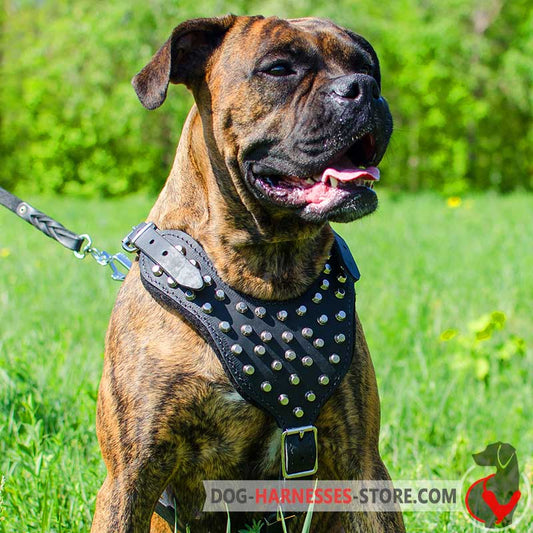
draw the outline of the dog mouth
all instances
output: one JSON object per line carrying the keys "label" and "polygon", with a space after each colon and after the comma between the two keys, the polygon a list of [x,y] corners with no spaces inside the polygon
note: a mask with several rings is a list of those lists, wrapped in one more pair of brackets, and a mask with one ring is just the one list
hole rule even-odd
{"label": "dog mouth", "polygon": [[376,154],[376,141],[374,135],[370,133],[365,135],[339,154],[331,161],[316,171],[303,176],[287,175],[269,166],[259,162],[251,162],[247,176],[249,182],[257,196],[280,206],[298,209],[303,209],[309,212],[324,213],[356,200],[358,196],[375,196],[373,189],[375,184],[380,178],[379,169],[375,166]]}

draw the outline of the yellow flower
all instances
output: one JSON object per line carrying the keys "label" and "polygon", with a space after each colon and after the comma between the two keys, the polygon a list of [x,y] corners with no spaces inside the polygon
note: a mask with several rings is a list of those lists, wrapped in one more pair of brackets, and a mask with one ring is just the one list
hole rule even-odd
{"label": "yellow flower", "polygon": [[11,252],[10,251],[9,249],[5,248],[0,248],[0,258],[5,258],[9,256]]}
{"label": "yellow flower", "polygon": [[452,196],[447,199],[447,206],[450,208],[457,208],[462,205],[462,200],[460,197],[456,196]]}

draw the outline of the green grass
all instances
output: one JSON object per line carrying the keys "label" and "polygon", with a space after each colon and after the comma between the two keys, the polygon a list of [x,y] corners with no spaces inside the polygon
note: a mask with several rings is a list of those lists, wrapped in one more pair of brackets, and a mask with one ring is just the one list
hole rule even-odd
{"label": "green grass", "polygon": [[[459,479],[473,463],[470,455],[496,439],[509,442],[517,448],[520,468],[533,478],[533,395],[531,391],[533,360],[533,250],[530,230],[533,226],[533,196],[524,194],[470,196],[456,209],[448,207],[444,198],[434,195],[395,196],[382,193],[380,212],[365,220],[337,228],[348,240],[363,275],[358,285],[358,308],[373,356],[382,400],[381,452],[394,479]],[[1,211],[0,220],[0,475],[5,478],[0,493],[0,531],[82,532],[89,529],[96,493],[105,474],[95,436],[95,402],[102,363],[105,328],[119,284],[108,277],[108,272],[88,259],[77,261],[70,253],[8,212]],[[132,197],[119,201],[31,198],[35,205],[77,231],[91,233],[97,246],[114,252],[126,231],[145,216],[153,198]],[[460,513],[413,513],[405,515],[409,532],[469,532],[474,530]],[[533,523],[531,516],[518,529],[526,532]],[[484,316],[498,310],[504,315]]]}

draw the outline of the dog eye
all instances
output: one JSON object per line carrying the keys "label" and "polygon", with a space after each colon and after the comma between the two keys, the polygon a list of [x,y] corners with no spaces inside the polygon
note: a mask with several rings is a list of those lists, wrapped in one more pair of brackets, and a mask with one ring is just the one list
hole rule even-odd
{"label": "dog eye", "polygon": [[271,76],[277,77],[288,76],[295,73],[289,65],[285,63],[277,63],[264,69],[263,72]]}
{"label": "dog eye", "polygon": [[371,75],[373,70],[371,66],[369,65],[364,65],[360,67],[356,70],[359,72],[366,75]]}

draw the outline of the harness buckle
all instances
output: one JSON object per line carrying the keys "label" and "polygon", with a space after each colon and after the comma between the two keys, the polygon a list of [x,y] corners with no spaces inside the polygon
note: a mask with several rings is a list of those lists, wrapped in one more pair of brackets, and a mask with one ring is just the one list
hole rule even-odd
{"label": "harness buckle", "polygon": [[126,251],[131,253],[136,252],[139,248],[134,244],[142,234],[147,230],[155,228],[155,224],[153,223],[143,222],[133,227],[131,232],[122,240],[122,248]]}
{"label": "harness buckle", "polygon": [[[310,476],[316,473],[318,469],[318,455],[317,428],[311,425],[288,429],[282,432],[281,439],[281,456],[282,474],[285,479],[292,479]],[[306,460],[309,468],[299,467],[293,471],[291,468],[295,462],[305,465]]]}

